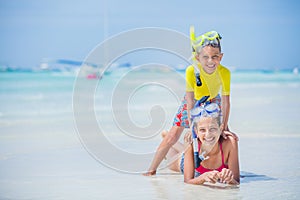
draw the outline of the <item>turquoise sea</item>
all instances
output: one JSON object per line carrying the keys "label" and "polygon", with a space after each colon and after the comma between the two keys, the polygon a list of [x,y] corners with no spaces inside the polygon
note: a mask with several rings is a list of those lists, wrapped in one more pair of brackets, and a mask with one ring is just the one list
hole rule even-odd
{"label": "turquoise sea", "polygon": [[[241,171],[246,177],[241,179],[240,188],[224,189],[183,184],[183,176],[164,169],[165,162],[155,177],[144,177],[129,170],[139,166],[146,169],[151,160],[129,160],[125,157],[119,156],[99,141],[89,138],[97,148],[91,148],[84,139],[86,132],[93,132],[89,117],[91,112],[104,136],[112,144],[125,152],[136,154],[153,153],[161,139],[159,134],[161,130],[170,128],[173,117],[184,94],[184,71],[153,70],[145,69],[135,71],[117,67],[113,71],[104,74],[100,80],[95,77],[78,77],[78,70],[64,71],[1,70],[0,78],[0,199],[154,199],[189,199],[199,195],[204,198],[241,199],[299,199],[300,195],[298,187],[300,183],[300,153],[300,75],[297,70],[232,70],[230,127],[239,137],[239,154]],[[98,158],[95,149],[106,153],[107,157]],[[90,105],[83,104],[88,97],[93,97]],[[79,123],[84,124],[81,130]]]}

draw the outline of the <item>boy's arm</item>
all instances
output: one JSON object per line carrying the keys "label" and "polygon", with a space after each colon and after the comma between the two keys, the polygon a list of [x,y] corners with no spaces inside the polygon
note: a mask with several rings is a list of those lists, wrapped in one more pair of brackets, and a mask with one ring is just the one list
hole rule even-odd
{"label": "boy's arm", "polygon": [[223,126],[222,135],[224,139],[227,139],[227,136],[232,136],[235,140],[239,140],[238,136],[234,133],[229,130],[228,125],[229,116],[230,110],[230,96],[228,95],[222,95],[222,113],[223,117],[222,122]]}
{"label": "boy's arm", "polygon": [[191,110],[194,106],[194,102],[195,104],[194,99],[194,92],[186,92],[187,109],[187,113],[189,122],[189,124],[191,127],[190,116],[191,118],[190,113]]}
{"label": "boy's arm", "polygon": [[185,96],[187,103],[187,115],[189,121],[189,125],[191,125],[190,120],[190,111],[194,106],[194,85],[196,80],[195,79],[194,68],[193,66],[189,66],[188,68],[187,66],[185,77],[186,75],[186,96]]}
{"label": "boy's arm", "polygon": [[228,95],[222,95],[222,109],[221,107],[222,111],[223,118],[222,120],[223,128],[222,132],[225,131],[229,131],[228,124],[230,109],[230,96]]}

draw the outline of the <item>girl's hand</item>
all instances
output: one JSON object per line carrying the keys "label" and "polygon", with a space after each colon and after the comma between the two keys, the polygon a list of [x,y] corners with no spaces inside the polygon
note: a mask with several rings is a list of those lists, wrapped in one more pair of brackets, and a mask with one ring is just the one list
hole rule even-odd
{"label": "girl's hand", "polygon": [[219,181],[222,183],[226,183],[228,184],[233,183],[235,182],[234,178],[233,173],[230,169],[223,168],[221,172],[218,173]]}
{"label": "girl's hand", "polygon": [[219,177],[219,172],[215,170],[214,171],[206,172],[200,176],[200,177],[202,176],[205,182],[216,183],[218,181]]}

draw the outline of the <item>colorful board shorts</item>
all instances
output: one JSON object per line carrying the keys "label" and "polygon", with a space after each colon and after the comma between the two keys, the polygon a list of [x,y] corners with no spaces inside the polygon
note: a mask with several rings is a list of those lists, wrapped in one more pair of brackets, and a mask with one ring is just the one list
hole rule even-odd
{"label": "colorful board shorts", "polygon": [[[173,126],[178,126],[186,128],[189,128],[189,124],[187,112],[187,102],[185,96],[184,97],[178,110],[173,121]],[[208,101],[210,103],[217,103],[221,109],[221,99],[220,95],[217,95],[216,97]]]}

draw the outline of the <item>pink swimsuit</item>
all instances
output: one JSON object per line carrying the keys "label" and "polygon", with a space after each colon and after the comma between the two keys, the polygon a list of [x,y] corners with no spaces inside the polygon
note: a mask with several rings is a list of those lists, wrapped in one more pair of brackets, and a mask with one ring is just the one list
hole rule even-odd
{"label": "pink swimsuit", "polygon": [[[228,170],[228,165],[225,165],[224,160],[224,156],[222,147],[222,143],[220,142],[219,141],[220,148],[222,159],[222,164],[219,168],[215,169],[210,169],[204,168],[200,163],[200,166],[195,170],[201,174],[203,174],[203,173],[211,171],[216,170],[220,172],[221,172],[223,168],[227,168]],[[201,144],[199,141],[199,149],[200,151]]]}

